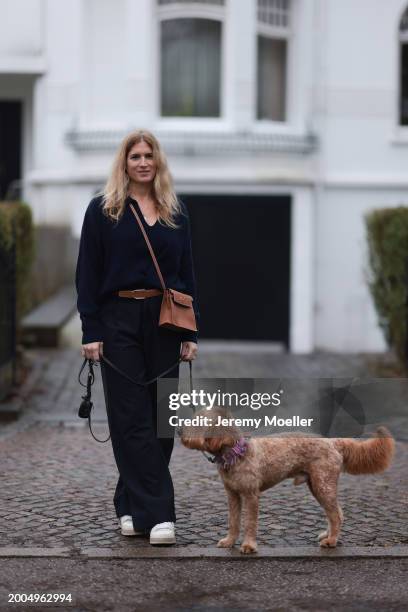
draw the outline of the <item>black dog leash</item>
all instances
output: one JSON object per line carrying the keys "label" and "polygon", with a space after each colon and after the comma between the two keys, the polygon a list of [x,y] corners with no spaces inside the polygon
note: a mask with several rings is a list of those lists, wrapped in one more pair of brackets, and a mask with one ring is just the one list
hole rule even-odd
{"label": "black dog leash", "polygon": [[[110,438],[110,434],[105,440],[101,440],[96,437],[92,431],[91,418],[91,413],[93,405],[91,398],[91,389],[95,379],[94,368],[98,364],[91,359],[84,358],[82,365],[78,374],[78,381],[80,385],[86,388],[86,394],[82,397],[82,401],[78,413],[79,417],[88,419],[88,424],[91,435],[98,443],[106,443]],[[180,358],[167,369],[154,378],[148,381],[138,381],[124,372],[103,355],[100,357],[118,373],[134,384],[141,386],[147,386],[151,384],[168,373],[181,363],[182,359]],[[192,366],[192,362],[189,361],[189,371],[190,393],[193,389]],[[81,375],[88,362],[88,373],[86,385],[81,380]],[[213,457],[202,450],[201,452],[206,459],[211,463],[215,463],[215,457]],[[191,405],[193,412],[194,414],[194,409]],[[179,431],[177,430],[178,435],[180,435]]]}
{"label": "black dog leash", "polygon": [[[78,381],[80,385],[86,388],[86,394],[82,397],[82,401],[78,413],[78,417],[88,419],[88,423],[91,435],[97,442],[104,443],[110,439],[110,435],[104,440],[97,439],[92,430],[91,419],[91,413],[93,405],[91,398],[92,393],[91,389],[95,379],[94,369],[97,365],[97,363],[91,359],[84,358],[84,360],[78,374]],[[164,371],[157,376],[147,381],[138,381],[124,372],[103,355],[100,355],[104,362],[105,362],[117,372],[131,382],[140,386],[148,386],[174,369],[182,360],[180,356],[177,361]],[[86,385],[81,380],[81,375],[87,363],[88,363],[88,373]],[[192,391],[192,364],[189,360],[190,380],[190,388]]]}
{"label": "black dog leash", "polygon": [[[91,389],[95,379],[94,369],[95,362],[90,359],[85,358],[83,363],[78,374],[78,381],[81,386],[86,387],[86,394],[82,397],[82,401],[79,408],[78,413],[79,418],[88,418],[88,423],[89,429],[92,436],[97,442],[104,443],[110,439],[110,435],[104,440],[97,439],[92,430],[91,419],[91,414],[93,403],[91,400],[91,396],[92,392]],[[81,375],[87,363],[89,368],[88,371],[87,381],[85,385],[81,380]]]}

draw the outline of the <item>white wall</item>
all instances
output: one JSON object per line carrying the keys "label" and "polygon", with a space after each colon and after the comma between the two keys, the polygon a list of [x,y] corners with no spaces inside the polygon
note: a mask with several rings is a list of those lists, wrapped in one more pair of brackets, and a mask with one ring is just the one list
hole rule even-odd
{"label": "white wall", "polygon": [[399,57],[398,27],[403,8],[408,5],[407,0],[360,0],[356,2],[352,0],[328,0],[327,17],[326,84],[327,88],[325,112],[327,116],[326,131],[320,136],[325,142],[326,181],[359,182],[368,179],[377,183],[404,177],[408,181],[406,175],[407,149],[396,146],[399,75],[398,65]]}
{"label": "white wall", "polygon": [[[128,58],[126,44],[127,20],[125,0],[88,0],[84,5],[84,21],[83,66],[81,81],[85,94],[81,111],[81,120],[86,122],[87,127],[97,126],[102,122],[113,127],[121,125],[126,107],[126,90],[125,83]],[[147,60],[146,56],[133,57],[135,63]],[[138,26],[134,24],[134,36],[138,36]]]}
{"label": "white wall", "polygon": [[11,2],[8,0],[0,0],[0,56],[9,58],[26,56],[27,57],[37,56],[43,53],[44,48],[43,29],[44,21],[43,4],[43,0],[14,0]]}
{"label": "white wall", "polygon": [[385,348],[384,339],[378,325],[370,294],[367,287],[366,274],[368,270],[366,238],[364,215],[372,209],[408,204],[408,190],[353,190],[346,192],[341,189],[331,189],[326,192],[324,200],[318,207],[318,221],[316,231],[317,259],[316,264],[317,285],[316,308],[316,330],[315,343],[317,347],[347,352],[362,351],[379,351]]}
{"label": "white wall", "polygon": [[398,31],[400,15],[408,2],[399,0],[391,0],[385,3],[380,0],[341,1],[328,0],[322,12],[325,46],[320,85],[323,91],[318,119],[319,135],[321,142],[319,172],[320,188],[316,206],[316,300],[315,345],[320,348],[349,352],[383,350],[385,346],[367,287],[365,273],[367,265],[364,214],[374,208],[408,204],[407,148],[400,142],[396,145],[398,92]]}
{"label": "white wall", "polygon": [[[303,134],[311,126],[319,136],[319,151],[314,155],[284,154],[197,157],[180,155],[169,158],[177,186],[188,186],[191,192],[206,184],[225,192],[226,188],[272,190],[283,187],[294,194],[292,285],[292,348],[302,351],[317,347],[344,351],[377,350],[384,347],[364,279],[364,212],[374,207],[408,203],[408,131],[397,127],[398,85],[398,22],[407,0],[293,0],[295,32],[290,42],[289,123],[255,122],[255,32],[256,0],[228,0],[226,12],[223,70],[223,115],[219,120],[163,120],[158,117],[158,29],[155,0],[25,0],[27,11],[22,10],[22,0],[0,0],[0,15],[12,7],[11,19],[22,13],[22,26],[0,34],[0,48],[11,54],[39,54],[46,59],[46,69],[33,85],[33,159],[26,176],[31,186],[27,193],[38,221],[52,223],[72,223],[74,235],[79,233],[83,212],[95,189],[107,177],[114,150],[76,151],[65,144],[65,134],[74,127],[98,136],[99,130],[128,130],[139,125],[161,130],[200,130],[204,132],[246,130],[261,132]],[[30,24],[27,40],[22,36]]]}

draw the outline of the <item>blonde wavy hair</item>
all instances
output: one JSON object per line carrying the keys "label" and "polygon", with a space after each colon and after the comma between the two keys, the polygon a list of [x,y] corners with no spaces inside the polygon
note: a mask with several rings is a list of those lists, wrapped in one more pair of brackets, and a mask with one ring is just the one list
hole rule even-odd
{"label": "blonde wavy hair", "polygon": [[128,154],[134,145],[144,141],[151,147],[154,160],[157,166],[155,177],[153,181],[153,196],[157,203],[158,221],[176,229],[175,216],[181,212],[181,208],[173,187],[173,182],[164,153],[157,138],[148,130],[141,129],[130,133],[123,140],[119,147],[114,160],[110,176],[102,192],[103,196],[103,213],[113,220],[118,221],[123,214],[125,207],[125,201],[128,195],[129,178],[126,170]]}

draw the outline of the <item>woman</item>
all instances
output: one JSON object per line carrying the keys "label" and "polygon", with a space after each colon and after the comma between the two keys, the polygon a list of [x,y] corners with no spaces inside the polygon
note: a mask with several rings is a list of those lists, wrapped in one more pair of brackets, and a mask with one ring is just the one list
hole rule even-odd
{"label": "woman", "polygon": [[[102,194],[91,201],[85,214],[80,243],[76,277],[78,308],[82,322],[83,337],[82,356],[97,361],[103,355],[129,376],[140,381],[150,380],[176,363],[179,357],[186,361],[194,360],[197,352],[197,336],[195,332],[178,333],[158,326],[161,301],[161,285],[144,238],[130,207],[132,203],[141,218],[167,286],[192,295],[195,312],[198,319],[188,216],[177,199],[165,157],[157,140],[150,132],[144,130],[131,133],[123,141],[118,151],[111,175]],[[158,438],[156,434],[156,383],[144,387],[133,383],[101,361],[101,367],[113,450],[119,473],[114,499],[114,504],[123,535],[137,535],[149,532],[151,544],[175,544],[175,518],[173,485],[168,467],[174,442],[173,437]],[[137,299],[119,296],[118,292],[124,290],[149,290],[136,292]],[[167,376],[178,378],[177,365]]]}

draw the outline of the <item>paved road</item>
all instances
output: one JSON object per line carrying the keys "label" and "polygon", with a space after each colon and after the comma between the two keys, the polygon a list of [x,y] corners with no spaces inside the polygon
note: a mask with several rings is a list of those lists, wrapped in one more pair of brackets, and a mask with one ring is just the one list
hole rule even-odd
{"label": "paved road", "polygon": [[[241,609],[250,612],[267,610],[281,612],[300,610],[345,612],[404,611],[408,610],[408,592],[406,584],[408,560],[344,560],[286,561],[250,559],[232,561],[212,560],[111,560],[99,561],[60,559],[10,559],[0,561],[0,610],[23,609],[15,604],[7,606],[8,593],[72,593],[72,606],[61,605],[54,607],[44,606],[39,609],[112,612],[186,612],[234,612]],[[24,606],[24,610],[37,608]]]}
{"label": "paved road", "polygon": [[[2,546],[95,546],[108,547],[149,546],[144,538],[130,539],[119,536],[111,500],[117,475],[111,448],[93,441],[85,427],[61,426],[49,423],[38,423],[2,442],[1,486],[0,533]],[[341,479],[340,498],[345,514],[342,542],[347,545],[386,546],[408,544],[408,469],[408,445],[400,443],[393,469],[383,475],[359,477],[343,475]],[[171,465],[176,490],[178,546],[195,545],[212,548],[225,531],[227,516],[225,493],[215,468],[204,460],[201,454],[186,449],[177,443]],[[288,480],[265,493],[261,501],[259,543],[271,546],[290,546],[315,545],[317,535],[326,524],[323,513],[305,486],[296,487]],[[14,515],[13,530],[9,529],[9,513]]]}
{"label": "paved road", "polygon": [[[408,607],[406,572],[408,568],[408,452],[406,419],[394,432],[399,439],[395,461],[391,470],[382,475],[361,477],[341,476],[340,498],[345,514],[345,524],[341,541],[345,552],[351,545],[365,551],[380,550],[384,556],[396,550],[407,550],[407,558],[359,559],[312,559],[317,549],[316,536],[324,524],[323,514],[305,487],[295,487],[288,481],[269,491],[263,496],[260,518],[259,542],[265,552],[281,546],[288,554],[301,548],[311,553],[311,559],[231,558],[211,558],[217,539],[224,534],[226,519],[225,495],[216,471],[199,454],[176,445],[171,466],[176,490],[178,545],[167,549],[170,559],[143,559],[151,548],[144,538],[125,539],[119,534],[112,506],[112,496],[117,474],[110,445],[96,444],[76,415],[80,393],[75,377],[80,361],[76,350],[59,351],[32,351],[31,358],[34,368],[22,392],[25,399],[24,415],[17,423],[2,427],[0,434],[0,572],[0,609],[4,609],[8,592],[73,592],[75,610],[284,610],[402,610]],[[368,375],[365,358],[322,354],[304,357],[266,353],[206,353],[196,362],[196,374],[202,377],[219,376],[290,377],[351,377]],[[22,552],[33,546],[43,549],[42,554],[53,555],[58,547],[64,547],[68,558],[13,558],[1,559],[1,550],[11,546]],[[103,437],[106,427],[101,387],[96,385],[94,396],[96,402],[95,419],[97,432]],[[89,550],[114,552],[114,558],[85,559],[83,553]],[[183,558],[183,553],[192,547],[205,558]]]}
{"label": "paved road", "polygon": [[[27,392],[26,416],[15,425],[3,428],[1,482],[0,532],[3,546],[59,546],[144,547],[149,545],[143,537],[129,541],[119,535],[112,504],[112,499],[117,473],[110,444],[102,445],[93,441],[83,422],[75,416],[80,394],[75,376],[80,360],[75,350],[59,351],[37,351],[31,355],[37,371]],[[399,441],[393,468],[382,475],[358,477],[342,474],[339,497],[344,510],[345,520],[341,541],[344,545],[389,547],[408,544],[408,444]],[[225,531],[227,514],[225,494],[216,470],[200,453],[188,450],[177,443],[171,465],[176,490],[178,547],[190,545],[212,548]],[[270,546],[315,546],[317,535],[325,524],[324,514],[305,486],[294,487],[290,480],[264,493],[261,505],[259,535],[259,544]],[[364,360],[358,356],[316,355],[309,357],[282,355],[232,354],[220,356],[207,353],[197,364],[196,370],[202,377],[209,376],[214,369],[226,376],[241,374],[251,366],[258,376],[264,376],[266,371],[280,369],[282,376],[293,370],[312,375],[318,371],[333,376],[364,374]],[[107,432],[101,386],[99,381],[95,388],[97,431],[102,439]],[[14,516],[14,528],[10,531],[7,519],[11,512]]]}

